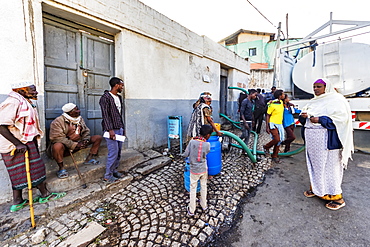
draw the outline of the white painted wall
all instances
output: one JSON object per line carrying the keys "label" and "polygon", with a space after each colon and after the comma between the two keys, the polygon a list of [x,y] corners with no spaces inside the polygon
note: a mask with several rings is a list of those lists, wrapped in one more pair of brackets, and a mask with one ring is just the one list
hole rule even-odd
{"label": "white painted wall", "polygon": [[[126,84],[125,93],[125,103],[146,101],[161,102],[165,104],[160,107],[144,105],[129,105],[125,115],[127,129],[132,129],[129,139],[129,146],[136,148],[151,147],[160,143],[165,144],[166,136],[166,127],[162,125],[167,115],[180,114],[184,116],[184,125],[187,125],[191,110],[191,103],[198,98],[200,92],[211,91],[215,102],[219,97],[220,70],[221,66],[229,69],[229,86],[236,86],[238,82],[248,83],[249,62],[206,37],[200,36],[138,1],[134,0],[32,0],[28,1],[14,0],[2,2],[0,10],[0,45],[1,49],[0,64],[0,99],[3,100],[10,91],[10,82],[21,80],[34,80],[39,92],[38,108],[41,121],[44,127],[44,86],[43,35],[42,10],[73,21],[77,21],[109,32],[115,35],[115,60],[116,76],[123,78]],[[8,175],[2,162],[0,162],[0,186],[5,189],[0,195],[0,203],[12,200],[11,191]],[[235,101],[237,93],[229,93],[229,101]],[[211,82],[205,83],[202,79],[203,75],[209,76]],[[136,125],[137,118],[146,124]],[[141,114],[142,107],[146,107],[146,114]],[[163,113],[162,119],[155,117]],[[45,139],[41,149],[45,150]],[[171,104],[166,109],[166,104]]]}

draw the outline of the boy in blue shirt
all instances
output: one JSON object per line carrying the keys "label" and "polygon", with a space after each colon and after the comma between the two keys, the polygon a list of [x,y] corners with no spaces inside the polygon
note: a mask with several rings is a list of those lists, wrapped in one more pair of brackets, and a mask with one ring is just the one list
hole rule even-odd
{"label": "boy in blue shirt", "polygon": [[190,165],[190,201],[187,207],[187,212],[189,216],[193,216],[196,208],[196,189],[198,184],[198,180],[200,180],[201,188],[200,194],[201,194],[200,204],[203,210],[204,211],[208,209],[207,204],[207,183],[208,173],[206,159],[207,154],[210,152],[210,143],[206,142],[210,137],[213,131],[212,126],[208,125],[202,125],[200,129],[200,135],[193,138],[189,143],[183,155],[185,157],[189,157]]}

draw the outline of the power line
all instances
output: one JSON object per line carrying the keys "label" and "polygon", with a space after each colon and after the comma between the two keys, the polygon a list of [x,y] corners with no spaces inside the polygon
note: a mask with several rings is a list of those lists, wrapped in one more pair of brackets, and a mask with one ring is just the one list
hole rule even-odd
{"label": "power line", "polygon": [[255,7],[249,0],[247,0],[248,3],[259,12],[259,14],[263,16],[268,22],[276,28],[277,28],[266,16],[262,14],[262,12]]}
{"label": "power line", "polygon": [[[257,10],[259,14],[265,18],[271,25],[278,29],[279,28],[275,26],[266,16],[262,14],[262,12],[255,7],[249,0],[246,0],[251,6]],[[286,39],[285,36],[284,32],[281,30],[280,31],[282,34],[284,38],[282,39]]]}

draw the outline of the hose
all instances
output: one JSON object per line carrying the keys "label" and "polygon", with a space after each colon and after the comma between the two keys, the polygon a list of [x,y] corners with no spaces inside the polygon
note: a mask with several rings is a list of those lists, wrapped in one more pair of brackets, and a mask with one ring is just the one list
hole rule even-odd
{"label": "hose", "polygon": [[[301,152],[305,149],[305,146],[303,146],[295,150],[290,152],[284,153],[280,153],[277,155],[282,156],[289,156],[297,154]],[[219,115],[229,121],[236,127],[240,129],[242,128],[238,125],[236,125],[241,123],[232,120],[224,114],[220,113]],[[257,142],[258,134],[253,131],[251,131],[255,136],[255,138],[253,146],[253,150],[256,150],[257,146]],[[249,152],[244,149],[245,148],[239,145],[231,143],[231,146],[237,147],[238,148],[243,149],[248,153]],[[256,151],[257,152],[252,154],[254,155],[259,154],[264,154],[264,152],[262,151]],[[240,138],[235,135],[239,140]],[[235,140],[239,142],[239,141],[234,138]],[[248,147],[246,148],[250,151]],[[244,141],[243,144],[245,144]],[[223,132],[222,130],[221,132]],[[255,155],[254,157],[256,157]]]}
{"label": "hose", "polygon": [[247,94],[249,94],[248,90],[247,90],[243,88],[235,87],[228,87],[228,89],[234,89],[242,91]]}
{"label": "hose", "polygon": [[[257,162],[256,157],[252,154],[250,150],[247,146],[239,137],[232,133],[227,131],[219,131],[223,133],[223,135],[227,136],[231,138],[232,138],[239,143],[241,148],[245,151],[252,162],[252,163],[256,163]],[[215,131],[214,133],[213,131],[212,136],[216,135]]]}

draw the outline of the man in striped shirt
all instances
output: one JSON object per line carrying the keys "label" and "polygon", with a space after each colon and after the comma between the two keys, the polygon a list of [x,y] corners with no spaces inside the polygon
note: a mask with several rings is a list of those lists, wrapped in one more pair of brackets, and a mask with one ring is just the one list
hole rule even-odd
{"label": "man in striped shirt", "polygon": [[121,79],[116,77],[112,77],[109,82],[111,89],[110,91],[106,90],[100,99],[99,103],[101,108],[102,114],[102,126],[103,130],[109,133],[109,138],[105,138],[107,142],[108,154],[106,165],[106,171],[104,177],[104,181],[111,183],[122,177],[122,174],[117,171],[121,157],[122,143],[121,141],[116,140],[116,135],[124,135],[124,125],[122,116],[123,108],[123,102],[121,96],[117,94],[122,92],[124,87],[124,83]]}

